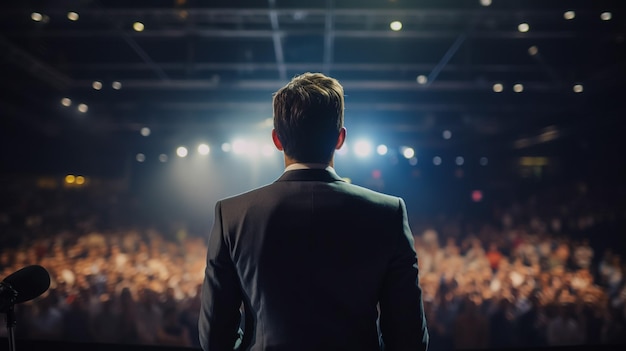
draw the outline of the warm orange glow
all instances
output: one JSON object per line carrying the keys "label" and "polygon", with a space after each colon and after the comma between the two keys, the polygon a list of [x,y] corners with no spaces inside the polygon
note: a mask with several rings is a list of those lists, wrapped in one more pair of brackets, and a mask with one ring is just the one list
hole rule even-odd
{"label": "warm orange glow", "polygon": [[85,183],[85,178],[82,176],[78,176],[77,175],[76,180],[75,179],[77,185],[81,185]]}

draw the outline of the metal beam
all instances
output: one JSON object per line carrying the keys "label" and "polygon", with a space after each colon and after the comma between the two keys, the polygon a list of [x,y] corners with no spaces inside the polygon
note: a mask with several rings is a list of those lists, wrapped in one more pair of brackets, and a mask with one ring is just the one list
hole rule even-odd
{"label": "metal beam", "polygon": [[72,84],[72,80],[68,77],[24,50],[20,49],[12,43],[0,35],[0,57],[4,57],[10,62],[17,66],[22,68],[30,74],[39,79],[47,83],[58,90],[63,90]]}
{"label": "metal beam", "polygon": [[[496,19],[543,18],[552,19],[562,15],[562,10],[508,9],[499,10],[490,8],[468,9],[459,8],[431,9],[422,8],[418,9],[345,8],[336,8],[335,15],[343,17],[354,17],[371,16],[378,17],[387,21],[391,17],[419,17],[432,20],[434,19],[459,17],[468,18],[480,15]],[[269,8],[185,8],[189,17],[206,18],[211,17],[219,22],[238,21],[235,17],[241,16],[245,17],[268,18],[269,12],[274,11],[278,16],[292,17],[305,13],[309,18],[313,16],[325,16],[326,9],[322,7],[316,8],[277,8],[273,10]],[[85,8],[80,10],[81,19],[87,17],[97,19],[104,17],[118,18],[127,17],[134,19],[155,17],[161,20],[172,19],[177,19],[180,9],[176,8],[122,8],[114,9],[96,8]],[[4,9],[0,14],[0,18],[15,18],[25,15],[23,10]],[[46,9],[45,14],[56,17],[66,17],[67,8]],[[576,14],[581,17],[598,15],[596,9],[577,9]]]}
{"label": "metal beam", "polygon": [[105,10],[99,2],[95,1],[94,3],[97,13],[99,13],[99,17],[104,19],[104,21],[112,25],[113,29],[131,48],[154,72],[161,80],[168,80],[169,78],[166,74],[151,58],[135,40],[130,34],[131,32],[123,30],[120,24],[118,16],[113,16]]}
{"label": "metal beam", "polygon": [[334,0],[327,0],[327,10],[325,20],[324,41],[323,66],[323,70],[326,74],[330,74],[331,65],[333,60],[334,52],[333,54],[334,44]]}
{"label": "metal beam", "polygon": [[[218,80],[173,80],[163,81],[130,79],[132,80],[124,80],[124,89],[161,90],[204,90],[208,89],[251,90],[277,90],[285,84],[283,80],[241,80],[229,82],[222,82]],[[488,82],[463,81],[441,81],[435,82],[427,88],[419,85],[414,81],[368,80],[342,80],[343,88],[355,91],[408,91],[413,90],[418,91],[422,90],[433,91],[474,91],[481,90],[488,91],[492,88]],[[529,82],[525,84],[526,91],[545,92],[562,90],[560,86],[542,82]],[[81,80],[75,82],[74,87],[79,88],[91,89],[92,81]]]}
{"label": "metal beam", "polygon": [[[397,71],[411,71],[422,72],[432,70],[436,64],[368,63],[333,63],[333,68],[339,71],[364,72]],[[538,72],[542,69],[534,65],[518,65],[504,64],[482,65],[460,65],[448,64],[441,70],[449,72],[460,72],[468,70],[476,72],[499,73],[515,72],[517,73]],[[228,63],[194,62],[193,70],[198,71],[228,70],[235,71],[243,70],[266,71],[272,71],[277,69],[277,64],[272,62]],[[124,70],[128,71],[139,70],[148,70],[152,68],[144,63],[77,63],[58,64],[58,67],[64,70],[74,71],[89,70]],[[285,68],[292,71],[311,70],[323,70],[323,64],[316,62],[306,63],[285,63]],[[188,66],[184,63],[158,63],[162,69],[175,71],[186,70]]]}
{"label": "metal beam", "polygon": [[[264,38],[271,39],[292,36],[324,35],[324,30],[306,29],[272,30],[218,29],[201,29],[196,27],[192,29],[153,29],[141,32],[127,31],[126,34],[134,38],[180,38],[192,35],[200,37],[229,39],[234,38]],[[500,31],[478,30],[468,34],[468,38],[485,39],[551,39],[555,40],[570,39],[581,40],[585,39],[614,41],[614,33],[588,31],[583,33],[574,31],[535,31],[524,33],[516,31]],[[445,39],[458,37],[458,31],[452,30],[406,30],[395,32],[384,30],[333,30],[334,38],[355,38],[368,40],[375,38],[410,39]],[[42,31],[6,31],[5,36],[18,38],[27,37],[64,38],[89,38],[118,36],[119,32],[115,30],[50,30]]]}
{"label": "metal beam", "polygon": [[482,17],[474,17],[471,21],[467,29],[461,33],[459,35],[441,59],[429,75],[426,86],[429,86],[436,80],[439,74],[459,49],[469,34],[470,35],[474,30],[476,25],[481,18]]}
{"label": "metal beam", "polygon": [[133,38],[125,32],[122,32],[121,34],[124,40],[133,50],[156,74],[160,79],[167,81],[169,78],[162,68],[152,60],[150,56],[145,52]]}
{"label": "metal beam", "polygon": [[278,16],[275,8],[276,8],[275,0],[268,0],[270,10],[268,14],[269,16],[272,28],[272,36],[273,44],[277,66],[280,80],[285,82],[287,79],[284,57],[282,42],[282,39],[279,31],[279,27]]}

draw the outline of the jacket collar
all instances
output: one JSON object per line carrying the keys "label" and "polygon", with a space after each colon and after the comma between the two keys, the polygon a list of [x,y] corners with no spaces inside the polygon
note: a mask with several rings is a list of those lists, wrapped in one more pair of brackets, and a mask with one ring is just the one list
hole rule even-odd
{"label": "jacket collar", "polygon": [[341,181],[345,181],[334,172],[335,171],[324,169],[298,169],[284,172],[281,177],[276,180],[277,182],[284,181],[321,181],[328,182]]}

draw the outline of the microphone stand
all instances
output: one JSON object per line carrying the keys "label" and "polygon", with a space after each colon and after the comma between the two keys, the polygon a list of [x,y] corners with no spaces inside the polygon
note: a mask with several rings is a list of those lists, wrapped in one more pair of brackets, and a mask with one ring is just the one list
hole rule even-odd
{"label": "microphone stand", "polygon": [[18,293],[11,285],[0,282],[0,297],[6,298],[7,303],[0,305],[0,313],[6,313],[6,326],[8,334],[9,351],[16,351],[14,329],[16,325],[16,318],[15,316],[14,307]]}
{"label": "microphone stand", "polygon": [[16,321],[14,309],[14,305],[12,303],[8,308],[6,312],[6,326],[8,334],[9,350],[10,351],[16,351],[15,338],[14,330],[16,323],[17,325]]}

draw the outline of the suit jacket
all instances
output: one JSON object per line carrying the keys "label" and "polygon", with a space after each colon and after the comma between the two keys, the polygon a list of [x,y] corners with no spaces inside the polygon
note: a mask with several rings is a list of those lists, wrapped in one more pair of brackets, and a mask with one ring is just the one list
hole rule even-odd
{"label": "suit jacket", "polygon": [[417,260],[404,202],[401,198],[385,195],[345,182],[333,172],[322,169],[286,171],[276,182],[240,195],[219,201],[215,207],[215,221],[209,238],[207,260],[199,322],[200,342],[205,351],[232,350],[238,335],[241,305],[245,316],[244,336],[239,349],[258,351],[272,351],[389,350],[427,350],[428,335],[418,277]]}

